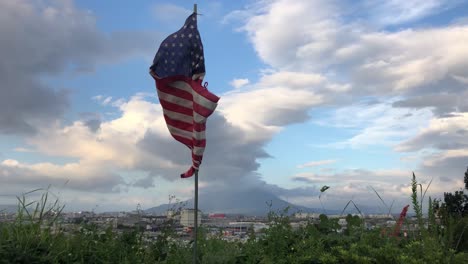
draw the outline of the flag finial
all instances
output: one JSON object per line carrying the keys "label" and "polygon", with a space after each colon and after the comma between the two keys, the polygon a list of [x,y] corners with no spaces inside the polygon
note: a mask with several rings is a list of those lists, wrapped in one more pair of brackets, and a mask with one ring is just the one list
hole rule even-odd
{"label": "flag finial", "polygon": [[196,15],[197,13],[197,4],[194,4],[193,10]]}

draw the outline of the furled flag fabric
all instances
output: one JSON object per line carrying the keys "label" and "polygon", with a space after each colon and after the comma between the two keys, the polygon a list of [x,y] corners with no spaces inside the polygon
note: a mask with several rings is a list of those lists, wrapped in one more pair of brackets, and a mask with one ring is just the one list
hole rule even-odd
{"label": "furled flag fabric", "polygon": [[204,53],[200,35],[197,28],[197,16],[194,12],[186,20],[182,28],[178,31],[170,35],[162,42],[150,68],[150,73],[155,80],[159,100],[163,110],[165,120],[170,133],[175,139],[188,147],[192,153],[192,167],[180,176],[183,178],[191,177],[200,166],[206,144],[205,132],[207,119],[215,110],[219,97],[208,91],[206,82],[203,86],[202,81],[205,74]]}

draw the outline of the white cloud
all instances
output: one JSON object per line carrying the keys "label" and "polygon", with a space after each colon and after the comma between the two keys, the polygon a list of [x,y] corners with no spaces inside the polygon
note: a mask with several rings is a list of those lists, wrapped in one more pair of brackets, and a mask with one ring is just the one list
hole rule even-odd
{"label": "white cloud", "polygon": [[428,124],[433,115],[429,109],[425,109],[410,111],[406,109],[396,108],[392,107],[392,103],[391,102],[373,103],[360,103],[347,106],[334,110],[331,116],[327,116],[314,122],[319,125],[342,128],[356,131],[354,136],[344,141],[334,143],[326,146],[339,148],[348,147],[356,148],[374,145],[394,145],[415,135]]}
{"label": "white cloud", "polygon": [[297,166],[297,168],[301,168],[314,167],[323,165],[327,165],[336,163],[337,160],[322,160],[318,161],[311,161]]}
{"label": "white cloud", "polygon": [[396,148],[397,151],[402,151],[406,152],[413,151],[418,151],[426,148],[430,149],[449,150],[454,154],[459,152],[460,155],[465,155],[467,154],[460,150],[464,149],[468,149],[468,113],[455,113],[451,116],[442,118],[435,118],[431,120],[427,127],[422,128],[417,135],[399,144]]}
{"label": "white cloud", "polygon": [[41,187],[45,187],[50,184],[55,185],[62,185],[68,181],[68,187],[74,189],[91,192],[96,191],[101,191],[110,192],[119,184],[123,183],[121,178],[116,174],[109,173],[106,168],[100,164],[92,163],[88,162],[68,163],[61,165],[53,164],[48,162],[31,164],[20,162],[16,160],[8,159],[0,162],[0,179],[10,185],[14,184],[23,186],[26,189],[33,189]]}
{"label": "white cloud", "polygon": [[454,6],[457,1],[426,0],[415,0],[411,1],[397,0],[391,0],[380,3],[369,1],[367,7],[370,8],[370,12],[373,20],[375,20],[384,25],[391,25],[414,21],[445,10]]}
{"label": "white cloud", "polygon": [[452,75],[452,77],[458,81],[463,84],[468,84],[468,77],[464,76],[456,75]]}
{"label": "white cloud", "polygon": [[103,95],[96,95],[95,97],[94,95],[91,99],[99,102],[103,99]]}
{"label": "white cloud", "polygon": [[109,97],[105,98],[102,102],[103,105],[107,105],[111,102],[112,98],[110,95]]}
{"label": "white cloud", "polygon": [[[339,79],[350,83],[353,94],[388,94],[401,95],[429,85],[434,85],[453,74],[462,75],[468,64],[468,50],[462,45],[468,41],[468,26],[457,25],[435,28],[409,29],[392,32],[376,31],[372,28],[346,19],[344,11],[332,1],[310,1],[300,0],[292,1],[276,0],[255,12],[246,20],[244,28],[261,59],[276,69],[304,72],[325,72],[338,69]],[[434,7],[439,2],[430,1]],[[438,89],[444,89],[443,84],[439,84]],[[400,2],[391,2],[398,7]],[[309,12],[319,8],[320,12]],[[403,5],[402,9],[408,9]],[[344,25],[343,20],[348,21]]]}
{"label": "white cloud", "polygon": [[249,80],[247,79],[235,79],[230,82],[230,85],[237,89],[238,89],[248,84],[249,84]]}

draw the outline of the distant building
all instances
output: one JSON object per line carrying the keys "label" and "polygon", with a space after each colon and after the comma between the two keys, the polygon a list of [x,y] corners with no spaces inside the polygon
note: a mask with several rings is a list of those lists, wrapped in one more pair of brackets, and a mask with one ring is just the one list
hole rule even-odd
{"label": "distant building", "polygon": [[319,213],[309,213],[299,212],[301,213],[295,213],[294,216],[296,219],[318,219],[320,215]]}
{"label": "distant building", "polygon": [[[180,225],[184,226],[185,227],[193,227],[195,226],[194,222],[195,216],[195,210],[193,209],[185,209],[181,211],[180,216]],[[199,209],[197,217],[198,225],[202,224],[201,223],[202,218],[202,214],[200,210]]]}
{"label": "distant building", "polygon": [[208,215],[209,218],[214,219],[225,219],[226,217],[227,216],[223,213],[212,213]]}

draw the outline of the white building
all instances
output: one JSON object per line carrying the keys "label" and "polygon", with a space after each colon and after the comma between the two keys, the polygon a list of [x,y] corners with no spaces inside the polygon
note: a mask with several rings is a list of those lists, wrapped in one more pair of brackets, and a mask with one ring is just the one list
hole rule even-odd
{"label": "white building", "polygon": [[[185,227],[194,227],[195,211],[194,209],[185,209],[181,211],[180,216],[180,224]],[[199,209],[197,217],[198,221],[198,226],[200,226],[202,217],[202,213]]]}

